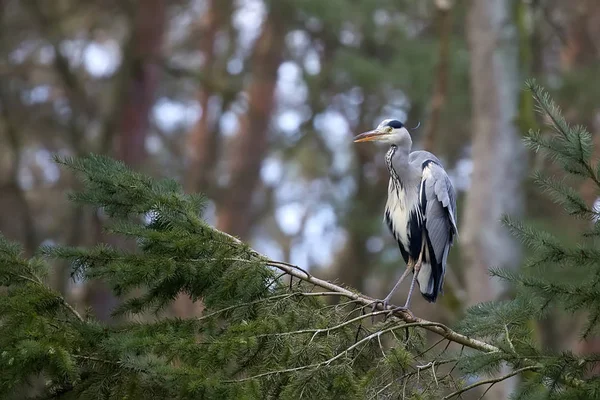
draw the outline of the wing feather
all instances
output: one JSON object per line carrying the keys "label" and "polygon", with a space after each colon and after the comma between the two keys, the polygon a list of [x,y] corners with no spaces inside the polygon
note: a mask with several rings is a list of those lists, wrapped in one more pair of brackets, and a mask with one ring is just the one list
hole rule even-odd
{"label": "wing feather", "polygon": [[429,250],[427,263],[423,265],[426,269],[418,278],[421,292],[429,301],[434,301],[442,288],[449,248],[453,243],[454,237],[457,233],[456,220],[456,208],[454,188],[447,174],[437,159],[433,156],[422,161],[422,176],[420,190],[420,204],[424,222],[425,233]]}
{"label": "wing feather", "polygon": [[456,218],[455,219],[456,211],[455,193],[451,182],[446,172],[438,163],[432,161],[423,163],[422,185],[424,186],[423,193],[426,198],[426,207],[422,210],[425,220],[427,220],[426,227],[432,234],[434,230],[441,229],[440,236],[450,239],[457,233]]}

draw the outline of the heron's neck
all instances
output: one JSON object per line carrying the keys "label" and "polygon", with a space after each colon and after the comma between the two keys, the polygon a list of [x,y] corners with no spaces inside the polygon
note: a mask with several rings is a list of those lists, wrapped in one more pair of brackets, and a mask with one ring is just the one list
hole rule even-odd
{"label": "heron's neck", "polygon": [[402,186],[410,181],[411,174],[409,162],[410,146],[402,146],[392,145],[386,154],[386,162],[391,178]]}
{"label": "heron's neck", "polygon": [[404,165],[408,165],[409,156],[411,148],[411,145],[405,146],[399,146],[395,144],[392,144],[386,155],[386,162],[390,168],[392,161],[395,167],[403,167]]}

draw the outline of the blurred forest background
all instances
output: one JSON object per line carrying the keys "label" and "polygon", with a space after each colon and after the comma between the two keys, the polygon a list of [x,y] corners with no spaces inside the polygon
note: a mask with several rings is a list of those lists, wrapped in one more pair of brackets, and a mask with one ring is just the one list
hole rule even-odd
{"label": "blurred forest background", "polygon": [[[76,181],[52,162],[52,155],[107,154],[156,177],[177,177],[189,192],[203,192],[210,201],[206,216],[218,228],[241,238],[266,255],[310,269],[315,275],[346,284],[375,297],[383,297],[404,267],[400,253],[382,221],[388,178],[383,147],[352,144],[353,135],[372,128],[384,118],[397,118],[413,128],[414,148],[431,150],[442,159],[459,193],[459,243],[452,251],[444,295],[435,306],[415,295],[413,305],[414,314],[445,323],[452,323],[468,305],[509,295],[511,291],[488,278],[488,266],[518,267],[523,253],[498,222],[503,213],[524,217],[568,240],[585,227],[576,225],[526,183],[530,172],[545,165],[523,150],[519,137],[530,128],[539,128],[529,94],[522,90],[525,78],[536,77],[559,101],[569,122],[587,125],[600,146],[600,2],[593,0],[499,0],[493,1],[403,0],[0,0],[0,231],[10,239],[22,242],[31,255],[40,244],[91,245],[100,241],[129,246],[102,232],[104,216],[72,205],[65,197]],[[69,298],[107,321],[116,301],[101,284],[84,285],[70,279],[66,265],[57,265],[53,284]],[[561,315],[553,315],[538,328],[540,341],[553,348],[573,348],[577,330],[561,324]],[[185,317],[202,311],[200,306],[180,297],[171,312]],[[594,187],[583,182],[579,190],[590,205],[597,199]],[[600,350],[600,343],[581,342],[577,351]],[[399,291],[396,303],[403,301],[406,292]]]}

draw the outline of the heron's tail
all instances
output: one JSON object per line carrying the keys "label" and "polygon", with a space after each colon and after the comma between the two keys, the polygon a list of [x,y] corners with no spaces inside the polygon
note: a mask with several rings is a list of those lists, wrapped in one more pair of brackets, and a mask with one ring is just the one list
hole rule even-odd
{"label": "heron's tail", "polygon": [[429,302],[435,302],[437,298],[438,292],[437,288],[434,281],[432,274],[432,265],[428,262],[422,262],[417,278],[417,282],[419,286],[419,289],[423,297]]}
{"label": "heron's tail", "polygon": [[421,294],[428,302],[435,302],[438,296],[442,291],[446,262],[449,246],[445,249],[441,262],[437,262],[432,248],[428,245],[425,250],[422,263],[417,278],[417,280]]}

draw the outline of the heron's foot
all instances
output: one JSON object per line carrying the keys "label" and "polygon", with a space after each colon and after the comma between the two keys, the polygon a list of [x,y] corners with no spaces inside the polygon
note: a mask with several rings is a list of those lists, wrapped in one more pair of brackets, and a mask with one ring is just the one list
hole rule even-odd
{"label": "heron's foot", "polygon": [[390,309],[386,315],[386,318],[392,315],[397,312],[403,312],[407,313],[412,317],[414,318],[414,316],[411,310],[406,305],[404,306],[398,306],[391,309]]}
{"label": "heron's foot", "polygon": [[[385,311],[389,306],[389,300],[390,299],[386,298],[382,300],[377,299],[373,301],[372,310],[371,309],[372,317],[372,323],[374,322],[375,314],[374,314],[377,310],[380,303],[382,306],[382,310]],[[384,319],[386,319],[388,315],[386,313]]]}

